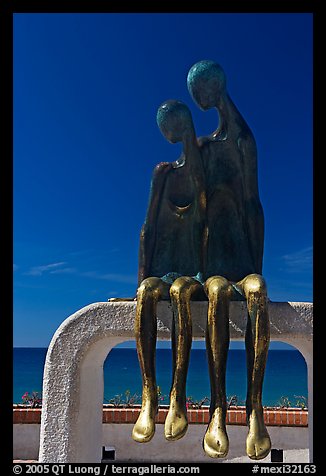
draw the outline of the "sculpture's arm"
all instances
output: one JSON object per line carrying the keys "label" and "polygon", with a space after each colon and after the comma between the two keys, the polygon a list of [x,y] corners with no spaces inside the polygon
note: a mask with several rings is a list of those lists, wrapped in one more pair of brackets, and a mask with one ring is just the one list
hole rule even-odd
{"label": "sculpture's arm", "polygon": [[149,203],[144,224],[143,224],[140,235],[139,257],[138,278],[138,287],[145,278],[149,277],[149,271],[155,244],[156,236],[156,223],[161,202],[161,199],[165,184],[167,173],[172,169],[172,163],[162,162],[155,167],[152,178],[150,192]]}
{"label": "sculpture's arm", "polygon": [[262,267],[264,243],[264,217],[263,210],[259,196],[257,166],[257,153],[256,144],[253,136],[250,130],[245,135],[241,134],[238,140],[238,144],[241,156],[243,167],[243,175],[244,197],[246,212],[247,230],[251,252],[255,263],[256,273],[261,274],[262,272]]}

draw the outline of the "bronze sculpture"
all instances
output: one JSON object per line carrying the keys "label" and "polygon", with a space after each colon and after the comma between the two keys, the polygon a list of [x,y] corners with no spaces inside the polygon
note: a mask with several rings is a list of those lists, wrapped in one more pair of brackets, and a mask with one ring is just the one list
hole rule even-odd
{"label": "bronze sculpture", "polygon": [[247,455],[253,459],[262,459],[269,453],[271,444],[263,419],[262,387],[269,343],[269,326],[266,284],[261,274],[262,270],[264,231],[264,218],[258,192],[256,145],[252,133],[227,93],[225,77],[222,67],[211,61],[201,61],[191,68],[188,75],[188,87],[190,94],[201,109],[217,108],[220,118],[219,127],[212,135],[196,140],[190,113],[187,107],[179,101],[168,101],[159,108],[157,120],[163,134],[170,142],[183,141],[184,153],[176,163],[164,163],[157,166],[153,175],[149,205],[140,240],[139,281],[135,329],[138,354],[143,377],[143,400],[141,412],[133,430],[133,438],[140,442],[150,441],[154,433],[157,404],[155,370],[156,319],[155,310],[157,300],[170,298],[173,306],[173,326],[172,339],[174,366],[169,411],[165,424],[165,437],[171,440],[181,438],[187,430],[187,418],[185,402],[185,387],[191,341],[190,299],[208,299],[206,341],[211,387],[210,420],[203,441],[204,450],[211,457],[226,457],[229,445],[225,422],[226,412],[225,376],[229,339],[229,300],[247,300],[248,320],[246,335],[248,382],[246,406],[249,429],[246,445]]}
{"label": "bronze sculpture", "polygon": [[258,191],[256,145],[252,132],[227,93],[225,76],[221,67],[213,61],[200,61],[189,70],[187,81],[190,94],[203,111],[213,107],[218,110],[220,121],[218,128],[211,136],[199,139],[206,179],[208,238],[205,277],[205,288],[209,301],[206,341],[208,356],[211,385],[211,420],[204,438],[204,449],[211,457],[225,457],[228,451],[228,441],[225,424],[226,410],[225,377],[226,361],[229,342],[228,306],[231,299],[246,299],[249,317],[246,333],[247,371],[247,398],[246,402],[249,430],[246,446],[247,455],[253,459],[262,459],[270,452],[271,443],[263,420],[262,395],[262,387],[269,343],[269,325],[266,284],[261,274],[262,270],[264,231],[264,219]]}
{"label": "bronze sculpture", "polygon": [[190,112],[186,105],[179,101],[170,100],[161,105],[157,114],[157,121],[163,135],[172,143],[182,141],[183,145],[183,152],[180,158],[173,163],[160,163],[154,170],[146,219],[141,232],[139,259],[139,271],[135,328],[137,348],[143,382],[142,409],[132,432],[133,439],[139,442],[150,441],[155,431],[155,418],[157,411],[157,391],[155,373],[156,320],[156,304],[159,299],[171,299],[174,310],[172,345],[174,358],[173,381],[170,394],[170,408],[165,424],[165,437],[170,440],[181,438],[187,430],[187,417],[185,387],[192,337],[192,328],[190,314],[190,298],[202,292],[201,277],[203,270],[206,202],[203,167]]}

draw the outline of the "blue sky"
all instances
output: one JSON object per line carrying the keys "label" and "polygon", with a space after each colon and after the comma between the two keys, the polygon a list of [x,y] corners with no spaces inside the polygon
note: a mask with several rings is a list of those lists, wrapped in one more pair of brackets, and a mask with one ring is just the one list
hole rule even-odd
{"label": "blue sky", "polygon": [[200,59],[212,59],[220,63],[225,71],[230,95],[254,133],[258,149],[259,190],[265,216],[265,247],[263,273],[267,281],[270,299],[277,301],[312,301],[312,14],[235,14],[14,14],[14,346],[47,346],[55,330],[66,317],[91,302],[105,301],[111,296],[134,296],[137,282],[139,232],[145,216],[152,170],[158,162],[175,160],[181,152],[180,144],[171,145],[162,136],[156,124],[156,110],[165,99],[180,99],[190,107],[198,137],[216,130],[218,119],[215,111],[201,112],[193,102],[187,90],[186,79],[189,68]]}

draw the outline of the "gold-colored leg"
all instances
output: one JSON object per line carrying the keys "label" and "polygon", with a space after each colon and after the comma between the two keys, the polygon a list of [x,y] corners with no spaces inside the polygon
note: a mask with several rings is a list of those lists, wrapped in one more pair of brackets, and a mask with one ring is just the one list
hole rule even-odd
{"label": "gold-colored leg", "polygon": [[210,421],[205,434],[203,442],[204,450],[209,457],[216,458],[221,458],[226,457],[229,449],[229,442],[226,429],[226,414],[227,408],[225,382],[227,356],[229,345],[229,303],[231,292],[231,287],[228,281],[224,278],[220,276],[215,276],[208,279],[205,283],[204,288],[209,300],[208,311],[206,334],[206,345],[211,386]]}
{"label": "gold-colored leg", "polygon": [[165,290],[168,285],[158,278],[152,277],[144,280],[139,287],[137,293],[137,301],[135,325],[135,334],[138,357],[141,369],[143,389],[142,392],[142,405],[140,414],[133,428],[132,437],[135,441],[143,443],[151,440],[154,435],[155,429],[155,419],[158,408],[157,387],[156,382],[155,365],[157,330],[157,325],[156,312],[157,302],[162,296]]}
{"label": "gold-colored leg", "polygon": [[263,277],[256,274],[250,274],[239,283],[242,288],[247,301],[248,315],[248,320],[246,332],[247,374],[248,383],[246,404],[247,410],[247,419],[249,430],[246,442],[246,451],[248,456],[254,460],[259,460],[264,458],[269,454],[271,447],[271,441],[264,422],[262,400],[262,390],[269,345],[270,337],[270,329],[268,311],[268,306],[266,285]]}
{"label": "gold-colored leg", "polygon": [[192,324],[190,306],[190,300],[192,295],[197,291],[202,290],[202,285],[196,280],[190,277],[180,277],[174,281],[170,289],[170,293],[173,312],[172,343],[173,351],[173,381],[170,393],[170,402],[169,411],[165,423],[165,437],[169,440],[177,440],[183,437],[187,430],[188,425],[186,403],[186,380],[189,363],[190,354],[192,339]]}

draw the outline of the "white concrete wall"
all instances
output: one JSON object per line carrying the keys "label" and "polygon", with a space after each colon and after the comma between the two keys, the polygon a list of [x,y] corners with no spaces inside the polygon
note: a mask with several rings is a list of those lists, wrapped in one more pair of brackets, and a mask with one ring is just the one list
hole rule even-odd
{"label": "white concrete wall", "polygon": [[[107,355],[114,346],[133,337],[136,302],[104,302],[89,305],[74,314],[64,321],[54,334],[48,350],[44,369],[43,388],[43,403],[41,424],[39,462],[74,463],[97,463],[102,459],[100,450],[102,434],[101,430],[103,397],[103,364]],[[310,404],[313,396],[312,373],[312,330],[313,308],[312,303],[275,303],[269,302],[269,314],[272,340],[281,340],[294,346],[301,351],[306,360],[308,368],[308,394]],[[230,302],[230,339],[244,339],[247,322],[247,311],[246,304],[242,302]],[[158,339],[171,339],[172,308],[169,302],[159,302],[157,311]],[[191,306],[193,319],[193,339],[200,339],[204,338],[207,316],[207,302],[192,302]],[[312,439],[313,424],[312,417],[313,411],[311,404],[309,408],[310,456],[312,462],[313,437]]]}
{"label": "white concrete wall", "polygon": [[37,460],[38,458],[39,447],[40,429],[40,424],[13,424],[13,459],[32,460]]}
{"label": "white concrete wall", "polygon": [[[189,426],[186,435],[181,439],[173,442],[165,440],[164,433],[164,424],[156,425],[156,432],[153,438],[149,443],[141,444],[134,442],[131,438],[132,425],[124,424],[107,424],[103,426],[103,440],[106,446],[116,447],[116,460],[124,462],[142,461],[181,462],[206,462],[211,463],[230,462],[235,459],[239,458],[243,461],[253,464],[253,461],[246,456],[246,450],[245,445],[248,428],[244,426],[227,425],[227,429],[230,443],[229,453],[226,459],[220,460],[212,459],[205,454],[202,448],[202,443],[207,425],[194,424]],[[273,448],[280,449],[304,449],[308,448],[308,429],[296,427],[267,427],[272,441]],[[307,450],[306,455],[306,460],[301,462],[309,462]],[[268,455],[264,461],[270,461],[270,455]]]}
{"label": "white concrete wall", "polygon": [[[202,441],[207,425],[195,424],[190,425],[186,434],[181,440],[173,442],[167,441],[164,436],[164,425],[156,424],[156,432],[150,443],[142,444],[137,443],[131,439],[132,424],[102,424],[103,434],[102,446],[114,447],[116,451],[116,461],[127,462],[155,461],[160,462],[235,462],[242,461],[253,463],[246,455],[245,448],[246,435],[248,430],[246,426],[228,425],[227,427],[230,443],[230,450],[227,458],[222,460],[215,460],[207,457],[202,449]],[[268,430],[270,434],[273,448],[287,450],[305,450],[300,452],[296,451],[291,460],[291,451],[286,451],[284,455],[284,462],[308,463],[308,427],[273,427],[269,426]],[[13,424],[14,448],[13,459],[38,459],[40,428],[40,424]],[[270,462],[270,454],[266,459],[261,461]]]}

